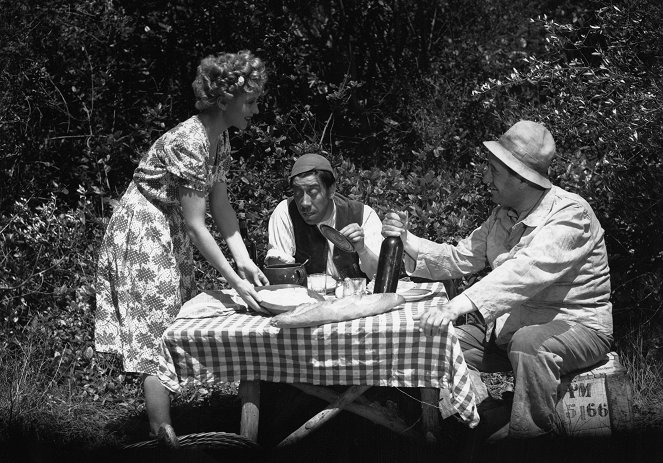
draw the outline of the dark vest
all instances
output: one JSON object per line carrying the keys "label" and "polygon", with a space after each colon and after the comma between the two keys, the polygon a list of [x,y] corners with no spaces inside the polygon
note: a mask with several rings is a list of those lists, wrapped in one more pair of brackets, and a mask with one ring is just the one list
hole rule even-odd
{"label": "dark vest", "polygon": [[[301,216],[297,208],[295,201],[291,199],[288,205],[288,210],[293,225],[296,251],[295,252],[295,262],[302,262],[309,259],[305,267],[308,274],[319,273],[326,273],[328,249],[329,243],[320,232],[317,226],[307,224]],[[363,204],[357,201],[349,199],[336,193],[333,199],[336,206],[336,228],[339,230],[351,223],[363,224]],[[366,276],[361,270],[359,264],[359,258],[357,253],[344,251],[335,246],[333,253],[333,260],[341,278],[357,278]]]}

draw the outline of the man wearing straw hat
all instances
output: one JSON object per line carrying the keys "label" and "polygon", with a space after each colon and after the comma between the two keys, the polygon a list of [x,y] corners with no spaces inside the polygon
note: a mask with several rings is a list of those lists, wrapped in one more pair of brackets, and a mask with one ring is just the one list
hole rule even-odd
{"label": "man wearing straw hat", "polygon": [[515,387],[510,422],[491,437],[534,437],[559,431],[555,405],[561,397],[560,376],[595,364],[604,359],[612,344],[612,323],[609,269],[603,229],[589,204],[579,196],[552,185],[548,177],[548,168],[555,154],[555,145],[551,133],[541,124],[529,121],[519,121],[497,140],[483,142],[488,151],[483,181],[497,206],[485,222],[457,245],[437,244],[409,233],[406,214],[390,212],[383,222],[383,235],[401,236],[404,243],[406,268],[411,275],[438,280],[451,279],[475,273],[490,265],[491,272],[445,305],[430,308],[418,318],[420,329],[427,335],[436,335],[463,314],[478,313],[482,323],[460,325],[456,329],[468,365],[476,370],[490,372],[514,370]]}

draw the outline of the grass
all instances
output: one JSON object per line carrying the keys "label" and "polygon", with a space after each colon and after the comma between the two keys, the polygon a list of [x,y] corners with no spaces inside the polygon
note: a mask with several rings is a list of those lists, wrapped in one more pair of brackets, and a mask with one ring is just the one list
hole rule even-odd
{"label": "grass", "polygon": [[648,340],[652,335],[649,330],[640,325],[627,330],[627,334],[620,339],[620,361],[627,371],[633,387],[633,404],[635,425],[642,429],[663,429],[663,356],[657,355],[658,350],[647,351],[645,346],[649,345]]}
{"label": "grass", "polygon": [[[33,333],[29,333],[22,342],[15,342],[3,350],[0,371],[0,436],[32,435],[39,440],[50,441],[58,445],[83,445],[91,448],[115,443],[113,436],[106,434],[104,430],[106,423],[118,417],[137,412],[139,406],[122,406],[114,401],[101,401],[89,393],[89,387],[81,386],[70,380],[63,380],[60,373],[61,359],[55,360],[46,355],[49,351],[46,341]],[[139,395],[141,391],[133,384],[127,384],[124,394]]]}

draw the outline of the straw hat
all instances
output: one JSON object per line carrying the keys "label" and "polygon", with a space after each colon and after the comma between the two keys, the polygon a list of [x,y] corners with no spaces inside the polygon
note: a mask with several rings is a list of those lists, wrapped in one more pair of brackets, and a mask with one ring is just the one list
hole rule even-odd
{"label": "straw hat", "polygon": [[531,121],[521,120],[514,125],[496,141],[488,141],[482,142],[498,159],[523,178],[546,189],[550,189],[552,185],[548,178],[548,168],[555,155],[556,148],[552,135],[543,125]]}

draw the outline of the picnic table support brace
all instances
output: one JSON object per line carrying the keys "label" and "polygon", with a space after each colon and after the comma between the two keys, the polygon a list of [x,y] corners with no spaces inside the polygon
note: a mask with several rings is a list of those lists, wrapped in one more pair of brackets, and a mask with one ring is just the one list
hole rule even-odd
{"label": "picnic table support brace", "polygon": [[372,386],[351,386],[333,402],[320,412],[310,419],[278,444],[278,448],[290,445],[300,440],[340,413],[342,409],[352,402]]}
{"label": "picnic table support brace", "polygon": [[[363,397],[358,397],[355,401],[346,405],[344,409],[404,436],[414,440],[421,440],[420,436],[415,432],[400,417],[389,414],[386,408],[382,406],[374,404],[368,404],[368,400]],[[339,398],[340,394],[331,389],[325,387],[299,383],[295,383],[293,386],[308,394],[316,397],[331,403]]]}
{"label": "picnic table support brace", "polygon": [[258,433],[260,398],[260,381],[240,381],[238,392],[241,402],[240,435],[257,443]]}
{"label": "picnic table support brace", "polygon": [[420,391],[421,395],[422,421],[422,430],[426,441],[430,443],[436,443],[441,430],[440,419],[440,412],[437,406],[439,399],[439,390],[435,388],[421,388]]}

